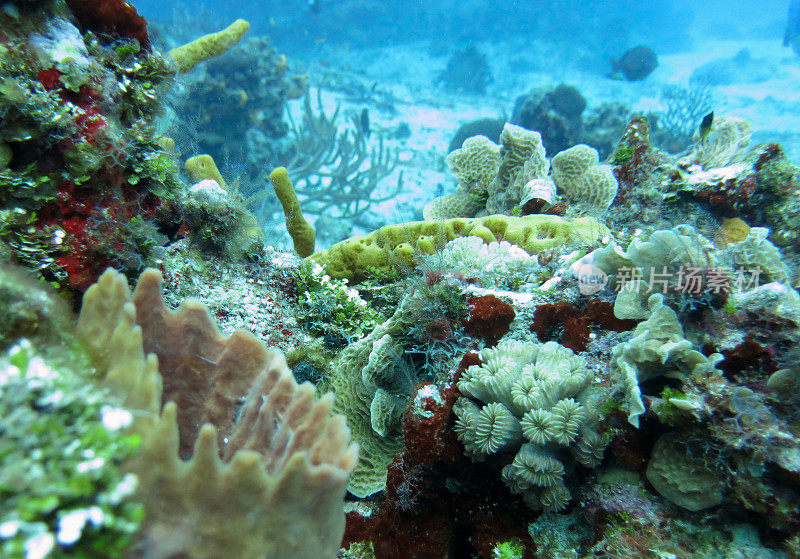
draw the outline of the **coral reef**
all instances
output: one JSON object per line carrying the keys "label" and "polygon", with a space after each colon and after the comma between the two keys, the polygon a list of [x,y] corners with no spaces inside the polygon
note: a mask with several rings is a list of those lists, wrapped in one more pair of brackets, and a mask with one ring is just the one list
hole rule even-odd
{"label": "coral reef", "polygon": [[[2,556],[426,558],[792,557],[800,554],[800,276],[800,174],[778,144],[750,145],[763,134],[741,117],[710,113],[721,105],[711,87],[695,79],[659,92],[661,85],[606,83],[591,94],[555,80],[518,99],[513,118],[468,122],[445,159],[434,147],[454,120],[501,112],[485,94],[500,43],[460,50],[435,39],[427,56],[453,56],[439,87],[408,79],[406,59],[391,67],[375,48],[353,53],[319,30],[329,11],[359,22],[358,2],[310,3],[300,30],[314,38],[314,57],[291,52],[308,76],[291,76],[289,62],[263,36],[238,43],[247,23],[214,34],[218,16],[197,8],[176,25],[148,27],[131,6],[117,0],[18,0],[0,9],[0,529]],[[499,61],[506,93],[573,73],[533,33],[518,56]],[[637,46],[616,62],[619,79],[642,80],[658,65],[652,50]],[[600,90],[645,93],[656,114],[634,116],[624,104],[596,98]],[[617,32],[615,41],[569,55],[596,75],[601,54],[631,39]],[[577,14],[538,7],[537,30],[559,33]],[[373,62],[399,77],[391,85],[364,72]],[[283,38],[289,19],[276,12],[269,34]],[[484,32],[465,25],[456,35],[477,44]],[[368,14],[376,26],[386,19],[386,7],[375,4]],[[479,18],[497,30],[509,21]],[[270,225],[285,219],[288,237]],[[452,190],[439,179],[449,168]]]}
{"label": "coral reef", "polygon": [[549,162],[546,158],[540,134],[506,123],[500,136],[500,146],[483,136],[476,136],[466,139],[461,148],[449,154],[447,158],[448,165],[459,184],[459,191],[452,195],[435,199],[423,208],[424,219],[448,219],[458,217],[471,217],[499,213],[510,213],[514,207],[520,207],[532,196],[525,190],[532,179],[545,178],[549,169]]}
{"label": "coral reef", "polygon": [[[10,247],[14,259],[47,278],[75,291],[84,291],[108,265],[114,265],[135,274],[154,247],[176,233],[164,210],[179,189],[174,160],[158,143],[153,124],[160,107],[159,99],[173,72],[165,59],[142,48],[135,39],[120,39],[106,47],[93,35],[84,36],[67,19],[43,17],[22,23],[21,19],[4,30],[6,38],[0,48],[0,73],[4,85],[0,100],[3,116],[0,132],[8,165],[0,173],[3,194],[0,198],[0,239]],[[123,2],[102,2],[102,6],[127,19],[134,8]],[[59,12],[59,4],[44,3],[42,16]],[[88,3],[78,2],[82,8],[89,9]]]}

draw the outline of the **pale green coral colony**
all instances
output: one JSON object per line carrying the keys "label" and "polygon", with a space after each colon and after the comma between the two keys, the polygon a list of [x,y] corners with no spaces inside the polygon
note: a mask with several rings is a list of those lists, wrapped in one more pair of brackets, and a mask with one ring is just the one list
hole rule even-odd
{"label": "pale green coral colony", "polygon": [[587,466],[595,466],[602,458],[604,444],[601,437],[592,428],[598,417],[596,411],[597,401],[587,391],[590,378],[585,361],[570,350],[554,342],[543,344],[524,343],[508,340],[481,352],[482,365],[473,365],[466,370],[458,384],[459,391],[466,396],[457,400],[454,410],[457,417],[455,429],[468,454],[479,461],[494,453],[517,450],[511,463],[502,468],[502,478],[514,493],[521,494],[530,506],[547,510],[561,510],[567,505],[571,494],[564,484],[565,467],[559,458],[561,449],[569,449],[574,459]]}

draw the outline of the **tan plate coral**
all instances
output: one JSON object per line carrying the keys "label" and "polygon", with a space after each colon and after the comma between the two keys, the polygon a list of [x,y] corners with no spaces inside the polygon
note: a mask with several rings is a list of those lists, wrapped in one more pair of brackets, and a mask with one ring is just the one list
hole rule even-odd
{"label": "tan plate coral", "polygon": [[349,475],[357,460],[357,446],[350,443],[350,434],[343,417],[331,414],[333,395],[318,398],[312,384],[297,385],[281,353],[267,350],[252,334],[240,331],[229,337],[222,336],[200,301],[188,300],[176,311],[168,309],[161,297],[161,274],[153,269],[143,272],[132,299],[124,276],[109,269],[86,294],[77,329],[106,385],[119,395],[137,419],[136,428],[143,436],[142,448],[130,467],[139,479],[138,497],[145,505],[146,515],[138,543],[131,556],[213,558],[238,557],[301,558],[335,557],[344,529],[343,499]]}

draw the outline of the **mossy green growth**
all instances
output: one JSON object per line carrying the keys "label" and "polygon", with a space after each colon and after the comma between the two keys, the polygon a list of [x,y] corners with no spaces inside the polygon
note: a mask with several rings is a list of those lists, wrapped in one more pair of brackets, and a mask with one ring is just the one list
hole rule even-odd
{"label": "mossy green growth", "polygon": [[492,559],[522,559],[524,551],[523,545],[517,541],[510,541],[506,542],[503,542],[496,545],[492,552]]}
{"label": "mossy green growth", "polygon": [[652,408],[661,422],[671,425],[681,422],[680,419],[686,417],[686,412],[675,405],[670,401],[675,399],[682,400],[686,400],[690,398],[684,393],[677,389],[669,387],[665,387],[661,395],[662,401]]}
{"label": "mossy green growth", "polygon": [[316,335],[336,334],[351,342],[362,338],[386,318],[373,309],[360,295],[357,290],[347,285],[347,280],[340,280],[329,277],[319,264],[307,261],[298,268],[297,285],[299,294],[298,301],[301,314],[301,321]]}
{"label": "mossy green growth", "polygon": [[143,517],[143,507],[129,499],[136,487],[136,476],[122,472],[122,465],[133,455],[139,444],[139,437],[126,433],[125,428],[131,421],[130,413],[116,406],[112,398],[67,366],[46,362],[27,341],[21,341],[0,358],[0,423],[2,430],[0,441],[0,554],[4,557],[122,557]]}
{"label": "mossy green growth", "polygon": [[618,165],[622,165],[630,161],[633,156],[635,151],[634,147],[626,145],[620,145],[613,155],[613,164]]}

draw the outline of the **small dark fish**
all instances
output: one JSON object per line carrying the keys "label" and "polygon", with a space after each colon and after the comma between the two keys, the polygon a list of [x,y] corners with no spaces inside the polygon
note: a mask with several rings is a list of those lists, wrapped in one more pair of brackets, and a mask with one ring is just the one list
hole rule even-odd
{"label": "small dark fish", "polygon": [[321,8],[321,0],[307,0],[308,5],[312,13],[316,14],[320,12]]}
{"label": "small dark fish", "polygon": [[360,118],[359,119],[360,123],[360,127],[366,137],[369,138],[371,134],[370,122],[369,117],[368,108],[363,108],[360,114]]}
{"label": "small dark fish", "polygon": [[701,141],[705,139],[712,130],[714,117],[714,113],[713,111],[704,116],[699,127],[699,133]]}

